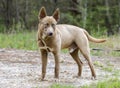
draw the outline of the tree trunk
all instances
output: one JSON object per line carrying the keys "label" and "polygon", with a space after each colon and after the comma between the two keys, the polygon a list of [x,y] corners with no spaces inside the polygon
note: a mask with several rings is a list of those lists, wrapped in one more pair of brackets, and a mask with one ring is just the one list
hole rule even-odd
{"label": "tree trunk", "polygon": [[24,24],[26,29],[29,29],[28,22],[28,0],[25,0],[25,5],[24,18]]}
{"label": "tree trunk", "polygon": [[3,2],[5,5],[5,22],[6,28],[8,31],[10,27],[13,23],[11,22],[13,22],[12,17],[12,0],[5,0],[7,1]]}
{"label": "tree trunk", "polygon": [[118,1],[119,6],[118,15],[119,13],[118,18],[118,33],[120,33],[120,1]]}
{"label": "tree trunk", "polygon": [[109,10],[109,0],[105,0],[106,10],[106,15],[105,20],[107,28],[108,28],[107,31],[108,36],[115,34],[114,33],[111,26],[112,19],[111,18]]}
{"label": "tree trunk", "polygon": [[85,0],[83,6],[84,4],[83,8],[83,12],[82,16],[83,20],[83,28],[86,28],[86,24],[87,16],[87,0]]}
{"label": "tree trunk", "polygon": [[15,0],[15,24],[14,22],[15,26],[14,29],[15,27],[15,31],[17,29],[17,25],[19,21],[19,12],[18,5],[19,7],[18,2],[19,1]]}

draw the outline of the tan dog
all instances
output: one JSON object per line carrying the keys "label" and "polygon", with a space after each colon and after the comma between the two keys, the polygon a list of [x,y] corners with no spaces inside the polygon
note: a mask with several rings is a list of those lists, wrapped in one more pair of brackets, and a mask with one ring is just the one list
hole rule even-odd
{"label": "tan dog", "polygon": [[96,78],[96,74],[94,68],[94,67],[91,60],[90,53],[89,43],[88,40],[97,43],[101,43],[107,41],[104,39],[99,39],[93,38],[93,37],[89,35],[87,31],[81,28],[71,25],[61,24],[57,25],[58,20],[59,22],[60,17],[60,13],[59,9],[56,10],[52,16],[47,16],[46,11],[44,7],[42,7],[39,13],[39,17],[38,32],[38,44],[40,48],[41,53],[42,65],[42,79],[43,81],[46,73],[47,59],[47,57],[49,52],[52,52],[54,56],[55,60],[55,78],[59,78],[59,71],[60,63],[59,65],[60,53],[61,49],[68,48],[70,52],[70,54],[76,62],[78,66],[78,76],[81,76],[82,68],[82,63],[79,57],[78,56],[78,52],[80,49],[80,51],[88,62],[89,66],[91,71],[92,77]]}

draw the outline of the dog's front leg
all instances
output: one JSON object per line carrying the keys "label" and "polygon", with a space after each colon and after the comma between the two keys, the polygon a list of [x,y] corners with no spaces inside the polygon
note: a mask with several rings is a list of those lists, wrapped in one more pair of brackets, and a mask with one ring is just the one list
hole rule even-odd
{"label": "dog's front leg", "polygon": [[55,78],[59,78],[59,70],[60,64],[59,63],[60,57],[59,53],[60,54],[59,52],[54,52],[53,55],[54,53],[55,63]]}
{"label": "dog's front leg", "polygon": [[41,50],[41,55],[42,67],[42,75],[41,80],[44,80],[46,73],[47,60],[48,52],[45,50]]}

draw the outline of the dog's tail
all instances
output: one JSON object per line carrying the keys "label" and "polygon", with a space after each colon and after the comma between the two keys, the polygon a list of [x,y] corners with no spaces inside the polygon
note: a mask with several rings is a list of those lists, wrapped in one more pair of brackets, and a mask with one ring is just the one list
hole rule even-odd
{"label": "dog's tail", "polygon": [[99,39],[95,38],[90,35],[89,34],[85,29],[84,32],[86,35],[89,41],[97,43],[101,43],[106,41],[106,39]]}

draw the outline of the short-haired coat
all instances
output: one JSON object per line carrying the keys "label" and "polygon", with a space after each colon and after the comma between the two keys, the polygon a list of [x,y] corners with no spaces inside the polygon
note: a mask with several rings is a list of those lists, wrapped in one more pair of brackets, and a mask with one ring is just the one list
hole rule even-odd
{"label": "short-haired coat", "polygon": [[87,61],[91,71],[92,77],[96,78],[96,74],[92,62],[90,55],[89,41],[91,41],[97,43],[101,43],[107,41],[104,39],[99,39],[93,38],[93,37],[89,35],[87,31],[83,29],[72,25],[62,24],[57,24],[57,23],[60,19],[60,13],[59,9],[56,9],[52,16],[47,16],[46,11],[44,7],[43,6],[40,10],[38,18],[39,18],[38,30],[37,41],[38,39],[38,44],[40,48],[41,53],[42,67],[42,75],[41,79],[44,80],[46,74],[46,70],[48,53],[51,52],[53,53],[55,60],[55,78],[59,78],[59,71],[60,63],[59,65],[60,53],[61,49],[68,48],[72,57],[76,62],[78,66],[78,76],[81,76],[82,68],[82,64],[83,64],[79,57],[78,52],[79,51],[81,52]]}

